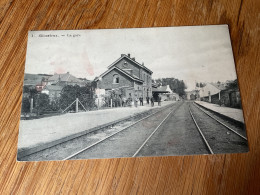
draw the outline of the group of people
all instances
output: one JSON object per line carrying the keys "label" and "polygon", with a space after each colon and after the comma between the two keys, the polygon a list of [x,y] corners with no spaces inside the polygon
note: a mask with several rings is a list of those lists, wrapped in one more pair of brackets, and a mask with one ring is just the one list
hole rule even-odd
{"label": "group of people", "polygon": [[[122,107],[131,106],[133,101],[134,101],[134,104],[136,108],[138,105],[139,102],[140,106],[142,106],[144,105],[144,101],[143,96],[142,96],[138,98],[137,95],[133,99],[131,96],[128,98],[127,98],[124,96],[119,95],[118,97],[112,99],[112,103],[113,105],[111,106],[116,107]],[[153,96],[151,97],[147,96],[146,99],[147,104],[149,105],[151,103],[152,108],[154,105],[154,101],[155,101]],[[161,106],[161,97],[159,94],[158,99],[158,106]]]}
{"label": "group of people", "polygon": [[[139,97],[141,98],[136,97],[135,100],[134,104],[135,102],[135,107],[137,107],[138,103],[139,102],[140,102],[140,106],[143,106],[143,96]],[[148,95],[146,98],[147,105],[148,104],[149,105],[151,101],[151,105],[153,108],[154,104],[154,98],[152,95],[151,99]],[[161,97],[159,94],[158,99],[158,106],[161,106]]]}

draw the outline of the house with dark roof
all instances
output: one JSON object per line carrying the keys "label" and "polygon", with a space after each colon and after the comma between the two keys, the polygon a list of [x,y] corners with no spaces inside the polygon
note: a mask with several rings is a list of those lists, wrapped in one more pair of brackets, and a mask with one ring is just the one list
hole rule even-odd
{"label": "house with dark roof", "polygon": [[42,87],[40,91],[42,93],[49,95],[50,102],[56,100],[61,97],[60,96],[62,89],[67,85],[79,85],[80,87],[85,86],[87,82],[89,82],[88,80],[84,79],[79,79],[67,72],[68,73],[63,74],[59,74],[55,73],[53,76],[49,77],[46,83],[47,83],[47,85],[41,86],[36,85],[36,88]]}
{"label": "house with dark roof", "polygon": [[62,86],[71,85],[75,86],[73,85],[85,86],[86,83],[83,80],[79,79],[72,75],[68,72],[64,74],[58,74],[56,73],[52,76],[48,78],[48,85],[57,85]]}
{"label": "house with dark roof", "polygon": [[105,89],[106,93],[110,93],[111,91],[115,91],[115,93],[121,96],[125,96],[126,98],[133,97],[137,96],[138,98],[142,96],[145,100],[147,96],[152,97],[152,71],[142,64],[136,61],[135,58],[131,58],[129,53],[128,55],[125,54],[121,54],[121,57],[114,62],[108,66],[108,70],[95,79],[97,83],[97,89]]}

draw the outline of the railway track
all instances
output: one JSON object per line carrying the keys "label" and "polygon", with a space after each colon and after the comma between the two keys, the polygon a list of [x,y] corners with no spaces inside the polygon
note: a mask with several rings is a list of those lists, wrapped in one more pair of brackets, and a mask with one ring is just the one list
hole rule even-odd
{"label": "railway track", "polygon": [[171,110],[156,127],[152,132],[145,140],[140,146],[133,154],[132,157],[134,157],[140,152],[143,147],[147,142],[159,128],[167,119],[171,114],[175,113],[178,109],[183,103],[182,103],[178,105],[177,108],[172,109],[171,107],[168,107],[164,109],[158,111],[143,118],[139,120],[112,134],[90,145],[78,151],[77,151],[63,159],[63,160],[67,160],[71,159],[84,152],[99,144],[100,144],[112,137],[128,129],[133,127],[138,124],[147,120],[153,116],[156,115],[160,114],[165,111],[169,109]]}
{"label": "railway track", "polygon": [[154,115],[167,109],[171,106],[173,106],[176,104],[170,104],[166,107],[159,107],[153,110],[148,111],[147,113],[142,114],[138,117],[142,117],[142,119],[137,121],[137,116],[131,117],[131,120],[127,120],[123,122],[116,124],[117,125],[105,126],[104,128],[98,129],[95,131],[77,137],[63,142],[47,148],[22,157],[19,159],[22,161],[31,161],[52,160],[52,159],[59,160],[63,160],[70,154],[75,153],[72,151],[78,151],[82,148],[95,145],[94,143],[98,141],[101,137],[112,135],[110,136],[116,135],[118,130],[124,128],[122,127],[127,127],[128,124],[133,123],[133,120],[137,122]]}
{"label": "railway track", "polygon": [[243,130],[238,126],[213,115],[196,105],[189,102],[179,102],[142,115],[142,119],[136,118],[129,120],[117,125],[95,131],[67,141],[60,144],[38,152],[21,159],[26,161],[31,160],[35,161],[44,160],[60,160],[77,159],[100,158],[134,157],[137,156],[151,156],[158,155],[158,150],[163,155],[205,154],[247,152],[247,140]]}
{"label": "railway track", "polygon": [[[193,106],[189,105],[189,111],[192,118],[196,127],[204,142],[210,154],[220,153],[217,151],[218,152],[213,151],[217,148],[213,146],[216,145],[215,140],[217,136],[222,137],[224,138],[217,140],[222,143],[222,142],[231,147],[232,143],[231,142],[233,141],[227,141],[230,134],[231,133],[236,136],[237,136],[236,140],[238,139],[242,140],[246,143],[247,142],[247,138],[246,137],[242,135],[231,127],[226,124],[218,119],[208,112],[193,103],[192,105]],[[211,130],[209,126],[207,127],[209,128],[205,128],[205,124],[216,123],[216,121],[219,125],[217,126],[220,127],[216,130]],[[197,111],[201,112],[201,113],[196,112],[191,110],[194,110],[194,107],[197,108]],[[213,134],[214,132],[214,139],[211,138],[213,137],[209,134]],[[229,133],[224,134],[227,129]],[[207,120],[205,120],[205,116],[207,116]],[[202,112],[203,114],[204,116],[202,117]],[[199,117],[198,113],[199,114],[201,115]]]}

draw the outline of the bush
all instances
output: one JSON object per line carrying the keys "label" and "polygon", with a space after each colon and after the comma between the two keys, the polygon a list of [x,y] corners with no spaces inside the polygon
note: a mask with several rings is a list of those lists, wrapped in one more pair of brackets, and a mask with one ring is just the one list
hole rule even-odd
{"label": "bush", "polygon": [[[94,93],[95,87],[94,83],[91,83],[91,84],[81,87],[77,85],[73,86],[72,85],[68,85],[64,87],[61,93],[60,104],[61,109],[63,110],[65,109],[78,98],[79,100],[83,105],[86,109],[91,110],[95,108],[95,102]],[[75,105],[74,105],[70,107],[67,111],[75,111]],[[79,108],[81,108],[83,109],[81,105],[79,103]]]}
{"label": "bush", "polygon": [[30,99],[28,98],[23,98],[22,101],[22,107],[21,112],[26,114],[30,112]]}
{"label": "bush", "polygon": [[39,94],[37,94],[34,96],[35,104],[36,105],[35,108],[37,112],[37,115],[41,114],[44,111],[49,109],[50,107],[49,96],[47,94],[41,93]]}

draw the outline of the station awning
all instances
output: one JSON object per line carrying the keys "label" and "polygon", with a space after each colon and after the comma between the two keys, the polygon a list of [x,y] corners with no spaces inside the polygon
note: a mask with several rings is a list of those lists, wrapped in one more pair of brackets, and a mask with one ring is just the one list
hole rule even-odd
{"label": "station awning", "polygon": [[152,93],[170,93],[167,91],[159,91],[155,90],[157,91],[152,90]]}
{"label": "station awning", "polygon": [[162,87],[152,88],[152,93],[169,93],[171,92],[167,91],[167,86],[160,86]]}

